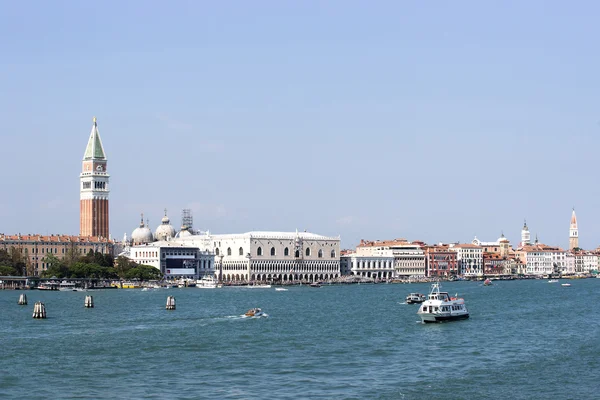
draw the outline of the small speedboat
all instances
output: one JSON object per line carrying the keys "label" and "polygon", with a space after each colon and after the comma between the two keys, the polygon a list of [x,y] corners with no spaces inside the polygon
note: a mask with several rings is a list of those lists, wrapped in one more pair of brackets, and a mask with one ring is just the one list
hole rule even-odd
{"label": "small speedboat", "polygon": [[406,303],[409,304],[419,304],[425,301],[427,297],[423,294],[419,293],[410,293],[406,298]]}
{"label": "small speedboat", "polygon": [[279,291],[288,291],[288,289],[286,288],[277,288],[274,290]]}
{"label": "small speedboat", "polygon": [[492,281],[488,278],[486,279],[485,280],[483,284],[484,286],[488,286],[492,285]]}
{"label": "small speedboat", "polygon": [[252,308],[245,313],[245,316],[250,317],[261,317],[259,316],[265,315],[264,314],[260,308]]}
{"label": "small speedboat", "polygon": [[547,281],[549,282],[547,283],[556,283],[559,281],[555,279],[551,279]]}
{"label": "small speedboat", "polygon": [[562,284],[561,285],[561,286],[565,287],[569,287],[572,285],[569,283],[564,283]]}
{"label": "small speedboat", "polygon": [[311,282],[310,287],[316,288],[320,288],[321,286],[321,284],[317,283],[312,283]]}

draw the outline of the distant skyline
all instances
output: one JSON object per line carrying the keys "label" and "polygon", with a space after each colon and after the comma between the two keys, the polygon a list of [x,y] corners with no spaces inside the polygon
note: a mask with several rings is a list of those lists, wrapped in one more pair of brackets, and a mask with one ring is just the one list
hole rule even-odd
{"label": "distant skyline", "polygon": [[0,7],[1,91],[0,124],[3,189],[0,198],[0,233],[79,233],[79,173],[94,115],[105,147],[110,177],[110,233],[119,240],[138,226],[142,211],[154,232],[166,208],[177,229],[182,208],[192,208],[195,228],[220,233],[303,230],[342,238],[342,248],[352,248],[361,240],[404,238],[429,242],[495,241],[502,232],[516,247],[524,220],[542,243],[568,248],[571,209],[577,212],[581,248],[592,249],[600,245],[600,210],[597,206],[596,153],[600,140],[598,26],[599,3],[588,2],[531,1],[428,3],[333,1],[239,3],[130,1],[29,3],[5,2]]}

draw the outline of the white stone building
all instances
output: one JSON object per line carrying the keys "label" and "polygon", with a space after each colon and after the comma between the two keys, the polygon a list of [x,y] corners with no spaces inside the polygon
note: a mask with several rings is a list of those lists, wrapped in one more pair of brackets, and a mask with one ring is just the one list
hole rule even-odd
{"label": "white stone building", "polygon": [[391,250],[383,250],[380,255],[360,255],[355,253],[347,254],[341,257],[340,262],[342,266],[342,274],[346,274],[351,275],[376,279],[391,279],[396,277],[394,259]]}
{"label": "white stone building", "polygon": [[527,275],[548,275],[559,272],[566,271],[568,267],[567,262],[566,252],[562,249],[558,247],[553,247],[538,243],[532,245],[523,247],[516,252],[521,261],[526,264]]}
{"label": "white stone building", "polygon": [[229,282],[283,282],[301,281],[310,282],[337,278],[341,275],[340,266],[340,237],[328,237],[306,232],[249,232],[241,234],[216,234],[190,235],[173,239],[172,243],[181,243],[187,246],[194,246],[214,253],[216,262],[215,275],[218,280],[220,273],[222,281]]}
{"label": "white stone building", "polygon": [[212,252],[192,246],[185,246],[180,243],[176,243],[169,241],[161,241],[128,247],[122,255],[139,264],[151,265],[160,270],[163,275],[168,279],[186,278],[197,279],[207,275],[214,275],[215,258]]}
{"label": "white stone building", "polygon": [[[420,244],[408,242],[404,239],[397,239],[389,241],[364,241],[363,239],[356,249],[356,261],[360,263],[360,257],[365,258],[365,262],[383,262],[392,257],[394,273],[392,277],[397,278],[418,278],[425,277],[426,271],[425,252]],[[387,265],[383,264],[380,273],[388,273]],[[357,265],[356,270],[364,271],[363,266]],[[376,257],[369,261],[368,257]],[[381,261],[377,257],[384,257]]]}
{"label": "white stone building", "polygon": [[483,275],[483,248],[473,244],[450,244],[448,249],[457,252],[457,258],[459,274],[466,277],[480,276]]}

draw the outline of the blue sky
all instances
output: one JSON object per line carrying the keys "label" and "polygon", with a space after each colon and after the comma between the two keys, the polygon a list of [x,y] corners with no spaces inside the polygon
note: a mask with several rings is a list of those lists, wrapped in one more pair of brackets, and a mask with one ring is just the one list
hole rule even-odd
{"label": "blue sky", "polygon": [[79,233],[79,172],[93,117],[97,116],[111,175],[111,234],[118,238],[133,231],[142,211],[155,229],[166,207],[175,225],[179,225],[181,209],[192,208],[195,228],[227,233],[254,230],[306,230],[327,235],[341,235],[343,247],[353,247],[361,239],[405,238],[430,242],[447,241],[495,240],[502,232],[517,245],[524,217],[541,242],[567,247],[571,207],[576,206],[582,247],[594,248],[600,244],[596,149],[600,143],[598,23],[599,5],[594,2],[527,1],[397,2],[337,1],[189,2],[130,1],[28,3],[0,2],[0,127],[3,188],[0,198],[0,233]]}

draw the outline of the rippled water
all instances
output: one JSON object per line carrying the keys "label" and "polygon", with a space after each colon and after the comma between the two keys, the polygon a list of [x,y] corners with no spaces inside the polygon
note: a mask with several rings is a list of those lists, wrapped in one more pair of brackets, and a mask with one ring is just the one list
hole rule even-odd
{"label": "rippled water", "polygon": [[[326,286],[320,288],[292,287],[288,290],[228,288],[212,290],[201,289],[117,290],[82,292],[28,292],[29,306],[17,306],[19,291],[0,291],[0,343],[1,347],[0,396],[28,398],[236,398],[451,399],[473,399],[594,398],[600,366],[600,337],[599,322],[600,279],[574,280],[569,288],[543,280],[500,282],[486,288],[478,282],[456,282],[443,284],[443,289],[463,296],[471,313],[470,320],[426,325],[419,323],[416,305],[402,304],[408,292],[428,292],[426,284]],[[32,319],[33,303],[40,300],[46,302],[47,320]],[[242,314],[251,307],[260,307],[269,314],[269,318],[241,318]],[[176,296],[177,310],[164,310],[168,294]],[[83,308],[85,294],[94,296],[95,309]]]}

